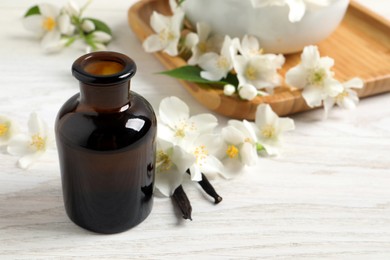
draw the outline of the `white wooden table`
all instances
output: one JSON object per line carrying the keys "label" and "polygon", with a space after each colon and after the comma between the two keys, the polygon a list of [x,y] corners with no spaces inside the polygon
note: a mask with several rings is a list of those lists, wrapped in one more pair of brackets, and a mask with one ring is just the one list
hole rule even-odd
{"label": "white wooden table", "polygon": [[[256,167],[250,168],[233,180],[216,179],[212,181],[224,200],[220,205],[213,205],[195,185],[184,185],[193,206],[193,222],[181,220],[170,199],[156,198],[152,213],[146,221],[129,231],[114,235],[99,235],[86,231],[71,223],[64,211],[57,154],[53,149],[40,161],[27,171],[15,167],[16,159],[0,150],[0,259],[98,258],[103,259],[162,259],[201,257],[224,259],[234,258],[271,259],[289,258],[304,259],[390,259],[390,93],[362,100],[357,109],[352,111],[338,110],[333,112],[328,120],[322,121],[322,109],[293,116],[297,129],[286,137],[282,155],[275,158],[262,158]],[[44,55],[37,41],[21,26],[21,18],[27,8],[41,1],[21,0],[1,0],[0,8],[0,114],[7,115],[24,127],[30,112],[36,111],[53,127],[56,113],[65,100],[78,91],[77,81],[70,74],[71,63],[84,52],[71,48],[55,55]],[[194,113],[209,112],[200,105],[173,79],[155,74],[164,69],[152,56],[143,52],[140,44],[127,25],[127,10],[135,1],[116,0],[112,1],[94,1],[88,10],[89,15],[106,21],[113,29],[115,38],[109,49],[127,54],[137,62],[138,72],[132,83],[132,89],[144,95],[156,109],[163,96],[175,95],[186,101]],[[390,2],[386,0],[359,0],[390,19]],[[227,118],[218,117],[222,126],[226,124]],[[59,5],[66,1],[54,1]]]}

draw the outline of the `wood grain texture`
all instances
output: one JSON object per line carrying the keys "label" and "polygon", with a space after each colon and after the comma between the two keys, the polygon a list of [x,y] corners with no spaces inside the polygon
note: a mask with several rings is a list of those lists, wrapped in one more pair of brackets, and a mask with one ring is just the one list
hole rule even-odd
{"label": "wood grain texture", "polygon": [[[219,177],[211,181],[224,200],[216,206],[197,186],[187,182],[183,184],[193,207],[193,222],[183,221],[170,200],[165,198],[156,198],[152,212],[145,222],[127,232],[115,235],[99,235],[84,230],[73,224],[67,217],[63,206],[59,166],[55,148],[50,148],[47,154],[28,170],[22,170],[16,167],[17,158],[5,153],[4,147],[0,147],[0,259],[181,259],[384,259],[390,259],[390,113],[388,108],[390,93],[362,100],[355,110],[350,111],[334,108],[327,121],[322,121],[322,110],[314,110],[292,116],[296,124],[296,130],[284,137],[282,152],[279,157],[260,158],[256,166],[248,168],[231,181]],[[11,118],[26,132],[29,113],[36,110],[53,130],[56,115],[62,104],[78,91],[78,83],[71,75],[70,68],[73,61],[84,53],[83,48],[71,47],[58,54],[48,55],[43,53],[36,38],[21,26],[21,18],[27,8],[39,1],[23,0],[2,0],[0,11],[0,33],[2,37],[0,52],[0,114]],[[137,62],[138,70],[130,87],[148,99],[156,110],[161,99],[173,95],[178,96],[188,104],[192,114],[211,112],[196,101],[176,80],[155,73],[165,69],[153,56],[144,52],[138,38],[129,30],[126,11],[136,0],[118,0],[114,1],[94,1],[87,11],[88,16],[106,21],[113,30],[115,37],[108,49],[127,54]],[[361,0],[369,4],[376,2],[386,14],[390,8],[390,2],[381,0]],[[221,127],[226,126],[227,118],[217,115]],[[65,4],[68,0],[59,0],[52,4]]]}
{"label": "wood grain texture", "polygon": [[[322,56],[329,56],[337,60],[334,69],[336,78],[343,81],[359,76],[365,81],[365,88],[357,92],[360,97],[366,97],[390,91],[390,22],[375,14],[356,2],[352,1],[345,17],[338,29],[328,38],[318,44]],[[229,97],[224,95],[222,89],[214,89],[204,85],[182,81],[181,83],[198,102],[215,112],[232,118],[253,120],[258,105],[262,103],[269,103],[275,112],[282,116],[309,110],[301,94],[300,90],[287,86],[278,87],[273,95],[263,97],[259,96],[251,101],[240,100],[237,96]],[[142,0],[130,8],[128,14],[129,25],[141,41],[154,32],[149,23],[151,12],[157,11],[164,14],[170,14],[168,0]],[[186,65],[186,61],[179,57],[172,57],[164,53],[158,52],[154,54],[167,69],[173,69]],[[286,55],[286,62],[280,74],[284,77],[287,70],[299,63],[300,54]]]}

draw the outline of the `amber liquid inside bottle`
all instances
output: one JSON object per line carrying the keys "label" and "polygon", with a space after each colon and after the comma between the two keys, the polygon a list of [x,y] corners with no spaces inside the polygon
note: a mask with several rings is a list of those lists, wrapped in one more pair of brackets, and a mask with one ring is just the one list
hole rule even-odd
{"label": "amber liquid inside bottle", "polygon": [[83,56],[75,62],[72,69],[74,76],[80,80],[80,93],[69,99],[59,111],[56,123],[56,136],[60,162],[64,202],[67,214],[72,221],[78,225],[89,230],[101,233],[116,233],[124,231],[143,221],[151,212],[153,201],[155,150],[156,120],[153,110],[147,101],[137,94],[129,90],[129,81],[135,72],[135,64],[127,57],[117,53],[101,52]]}

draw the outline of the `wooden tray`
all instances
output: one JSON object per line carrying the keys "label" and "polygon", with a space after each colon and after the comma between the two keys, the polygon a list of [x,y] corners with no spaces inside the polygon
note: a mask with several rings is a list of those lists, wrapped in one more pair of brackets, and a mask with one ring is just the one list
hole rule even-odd
{"label": "wooden tray", "polygon": [[[357,92],[360,97],[366,97],[390,91],[390,22],[368,10],[352,0],[344,19],[341,24],[333,34],[318,45],[322,56],[329,56],[335,59],[335,77],[339,80],[344,81],[359,75],[365,82],[365,87]],[[309,110],[299,90],[285,86],[277,87],[274,95],[263,97],[257,97],[251,101],[244,101],[236,97],[229,97],[224,95],[222,90],[211,88],[205,85],[181,81],[182,85],[202,104],[208,108],[222,115],[233,118],[253,120],[257,106],[262,103],[269,103],[274,111],[281,116]],[[149,24],[151,13],[155,11],[167,15],[171,13],[167,0],[143,0],[130,7],[128,14],[128,21],[130,26],[141,41],[150,35],[154,33]],[[179,57],[172,57],[160,52],[154,54],[167,69],[172,69],[186,65],[186,61]],[[290,68],[299,63],[300,54],[286,55],[286,62],[281,72],[282,76]]]}

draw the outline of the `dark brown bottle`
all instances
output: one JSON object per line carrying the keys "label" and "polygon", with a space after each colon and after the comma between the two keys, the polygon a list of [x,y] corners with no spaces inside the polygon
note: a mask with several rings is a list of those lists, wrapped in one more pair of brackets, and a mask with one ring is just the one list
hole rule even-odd
{"label": "dark brown bottle", "polygon": [[69,218],[79,226],[92,231],[102,233],[116,233],[124,231],[143,221],[151,212],[153,201],[156,125],[156,117],[150,104],[143,98],[130,90],[130,78],[136,73],[136,65],[132,60],[123,54],[112,52],[95,52],[83,56],[76,60],[72,67],[72,73],[80,82],[80,93],[72,97],[63,105],[58,114],[55,127],[61,172],[64,203]]}

